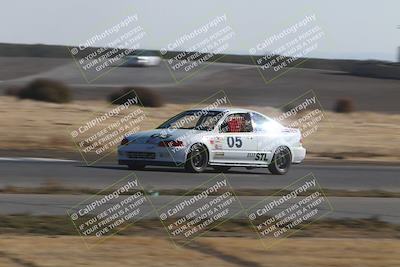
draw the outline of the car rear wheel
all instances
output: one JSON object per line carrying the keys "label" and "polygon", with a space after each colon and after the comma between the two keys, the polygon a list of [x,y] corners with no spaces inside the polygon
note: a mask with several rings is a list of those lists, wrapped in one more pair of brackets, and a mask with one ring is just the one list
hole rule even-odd
{"label": "car rear wheel", "polygon": [[290,150],[286,147],[281,146],[283,147],[278,147],[273,157],[272,161],[269,165],[268,167],[269,171],[273,174],[280,175],[286,174],[288,171],[290,167],[291,163],[291,155]]}
{"label": "car rear wheel", "polygon": [[208,164],[209,157],[208,156],[208,152],[205,146],[200,144],[194,144],[190,149],[185,165],[185,170],[189,172],[196,173],[200,173],[204,171],[207,168]]}
{"label": "car rear wheel", "polygon": [[145,166],[144,164],[134,163],[135,162],[131,163],[128,165],[128,167],[129,169],[134,170],[142,170],[146,167]]}

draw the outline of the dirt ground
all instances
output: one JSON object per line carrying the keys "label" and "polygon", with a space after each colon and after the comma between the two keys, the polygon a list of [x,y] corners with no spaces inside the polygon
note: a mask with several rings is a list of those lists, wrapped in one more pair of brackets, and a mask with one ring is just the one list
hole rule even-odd
{"label": "dirt ground", "polygon": [[[0,148],[4,150],[33,150],[44,149],[71,152],[77,152],[70,137],[70,127],[82,125],[94,117],[95,112],[105,112],[113,108],[104,101],[78,101],[68,104],[55,104],[26,100],[18,100],[13,97],[0,96]],[[374,160],[381,161],[398,161],[400,153],[396,145],[400,143],[400,115],[366,112],[357,112],[349,114],[341,114],[329,112],[325,112],[324,117],[318,124],[318,129],[304,140],[304,145],[308,151],[308,158],[316,158],[320,157],[327,158]],[[169,104],[160,108],[143,108],[148,118],[141,125],[141,130],[154,128],[167,119],[181,111],[193,107],[193,105]],[[257,107],[247,106],[243,107],[259,111],[267,115],[274,116],[278,110],[268,107]]]}
{"label": "dirt ground", "polygon": [[334,266],[393,267],[400,265],[400,256],[397,252],[400,248],[400,241],[395,239],[345,239],[293,238],[285,240],[268,249],[262,246],[260,240],[254,239],[229,237],[221,238],[208,237],[200,238],[184,247],[175,247],[168,239],[145,237],[114,237],[99,246],[89,249],[85,247],[79,237],[65,236],[32,236],[2,235],[0,239],[0,266],[34,266],[38,267],[47,266],[111,266],[115,267],[124,266],[189,266],[241,266],[279,266],[283,267],[300,266],[304,267],[311,266]]}

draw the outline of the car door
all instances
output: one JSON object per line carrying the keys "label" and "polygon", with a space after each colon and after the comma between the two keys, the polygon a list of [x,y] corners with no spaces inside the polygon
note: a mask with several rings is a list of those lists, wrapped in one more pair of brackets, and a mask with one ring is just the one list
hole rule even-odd
{"label": "car door", "polygon": [[242,112],[244,113],[233,113],[228,115],[218,129],[219,132],[216,137],[218,144],[217,148],[214,152],[213,162],[228,163],[245,163],[247,164],[255,161],[249,155],[256,153],[257,147],[257,141],[254,137],[252,123],[250,113]]}

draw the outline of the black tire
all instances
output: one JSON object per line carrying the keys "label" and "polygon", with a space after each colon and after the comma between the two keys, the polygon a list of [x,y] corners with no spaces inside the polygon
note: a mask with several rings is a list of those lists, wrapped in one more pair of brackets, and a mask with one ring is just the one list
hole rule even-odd
{"label": "black tire", "polygon": [[290,150],[286,147],[282,146],[283,147],[278,147],[273,157],[272,161],[269,165],[268,168],[271,173],[277,175],[283,175],[287,173],[291,165],[291,154]]}
{"label": "black tire", "polygon": [[207,149],[204,145],[200,144],[194,144],[190,149],[185,165],[185,169],[187,172],[196,173],[200,173],[204,171],[207,167],[209,158]]}
{"label": "black tire", "polygon": [[143,170],[145,168],[145,164],[133,163],[135,162],[131,163],[128,166],[129,169],[132,170]]}
{"label": "black tire", "polygon": [[230,170],[232,168],[228,166],[213,166],[213,168],[215,171],[222,172],[226,172]]}

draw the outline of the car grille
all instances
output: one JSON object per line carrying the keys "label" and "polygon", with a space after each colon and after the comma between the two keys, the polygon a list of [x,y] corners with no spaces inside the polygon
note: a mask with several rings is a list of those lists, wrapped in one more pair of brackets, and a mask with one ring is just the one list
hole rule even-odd
{"label": "car grille", "polygon": [[156,156],[154,152],[127,152],[127,154],[128,158],[141,159],[155,159],[155,155]]}

